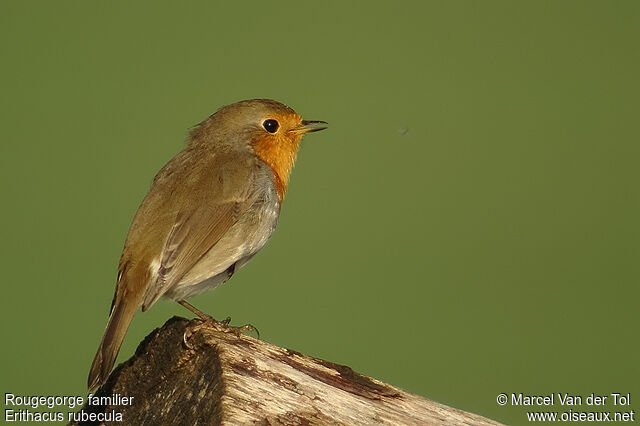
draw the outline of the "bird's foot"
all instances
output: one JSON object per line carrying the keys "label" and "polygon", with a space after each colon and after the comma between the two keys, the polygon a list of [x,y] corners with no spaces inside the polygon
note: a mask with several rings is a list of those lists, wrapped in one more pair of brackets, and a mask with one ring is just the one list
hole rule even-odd
{"label": "bird's foot", "polygon": [[260,339],[260,334],[258,329],[254,326],[250,324],[245,324],[241,326],[233,326],[229,325],[231,319],[228,316],[225,320],[219,321],[212,318],[204,320],[200,318],[200,322],[197,324],[188,326],[183,335],[183,342],[186,347],[191,348],[188,342],[193,334],[194,334],[203,327],[212,327],[222,331],[230,331],[239,336],[245,333],[254,334],[256,338]]}
{"label": "bird's foot", "polygon": [[202,312],[186,301],[177,301],[186,308],[198,316],[201,322],[199,324],[187,327],[183,335],[183,342],[186,347],[190,347],[188,342],[192,335],[197,332],[201,328],[207,326],[213,326],[213,328],[220,329],[224,331],[228,330],[234,332],[239,336],[245,332],[255,333],[258,339],[260,339],[260,334],[257,328],[250,324],[246,324],[241,326],[230,326],[231,318],[230,316],[221,321],[217,320],[210,315]]}
{"label": "bird's foot", "polygon": [[234,331],[239,335],[245,333],[245,332],[250,333],[254,333],[257,339],[260,339],[260,335],[259,331],[256,327],[251,324],[245,324],[241,326],[227,326],[230,328]]}

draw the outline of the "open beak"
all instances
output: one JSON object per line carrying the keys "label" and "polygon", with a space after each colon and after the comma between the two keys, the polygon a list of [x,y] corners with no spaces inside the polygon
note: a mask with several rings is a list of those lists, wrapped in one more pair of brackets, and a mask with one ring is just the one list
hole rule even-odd
{"label": "open beak", "polygon": [[300,125],[292,130],[295,132],[304,134],[319,131],[328,128],[328,123],[324,121],[303,120]]}

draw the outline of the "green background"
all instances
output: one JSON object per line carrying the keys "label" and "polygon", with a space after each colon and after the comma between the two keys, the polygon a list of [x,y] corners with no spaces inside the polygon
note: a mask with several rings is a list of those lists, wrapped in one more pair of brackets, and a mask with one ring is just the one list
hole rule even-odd
{"label": "green background", "polygon": [[[88,369],[105,325],[114,287],[117,264],[128,226],[156,171],[182,147],[188,129],[223,105],[247,98],[268,97],[287,103],[308,119],[327,120],[330,129],[305,137],[277,229],[266,248],[222,287],[191,300],[197,307],[220,318],[231,315],[235,324],[253,323],[267,341],[342,364],[412,392],[507,423],[526,424],[525,408],[497,405],[498,393],[631,393],[631,407],[607,407],[615,411],[640,410],[639,316],[640,158],[640,4],[634,1],[446,2],[186,2],[174,5],[53,1],[49,2],[3,2],[0,8],[0,115],[2,202],[1,393],[84,395]],[[176,303],[164,301],[134,319],[118,359],[127,360],[141,339],[173,315],[191,315]]]}

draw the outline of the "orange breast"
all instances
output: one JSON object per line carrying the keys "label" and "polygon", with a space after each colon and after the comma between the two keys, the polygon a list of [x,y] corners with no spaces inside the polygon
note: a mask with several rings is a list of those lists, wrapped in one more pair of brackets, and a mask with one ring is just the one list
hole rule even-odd
{"label": "orange breast", "polygon": [[274,181],[278,195],[279,201],[282,202],[289,182],[289,177],[295,161],[300,142],[300,138],[289,139],[284,137],[266,136],[257,139],[253,144],[255,154],[271,168],[274,174]]}

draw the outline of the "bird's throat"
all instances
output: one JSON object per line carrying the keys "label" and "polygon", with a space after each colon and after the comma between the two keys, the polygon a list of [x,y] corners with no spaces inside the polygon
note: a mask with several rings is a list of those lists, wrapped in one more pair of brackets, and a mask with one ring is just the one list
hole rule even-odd
{"label": "bird's throat", "polygon": [[253,145],[255,154],[271,168],[274,174],[274,182],[278,195],[279,202],[282,202],[289,182],[291,171],[295,162],[300,141],[299,139],[283,142],[271,137],[265,137],[257,140]]}

